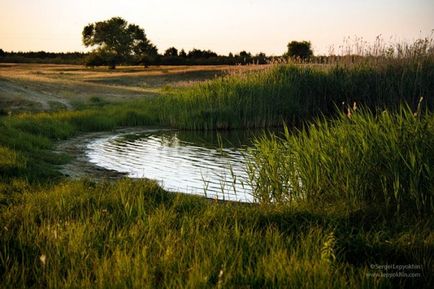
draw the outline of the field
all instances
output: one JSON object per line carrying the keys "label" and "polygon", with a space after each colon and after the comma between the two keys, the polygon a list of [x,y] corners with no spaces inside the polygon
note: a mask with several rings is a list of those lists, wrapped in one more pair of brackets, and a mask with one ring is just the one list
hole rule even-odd
{"label": "field", "polygon": [[159,95],[161,91],[168,87],[188,86],[195,82],[213,78],[218,75],[224,75],[229,71],[250,69],[247,67],[219,66],[173,66],[151,67],[145,69],[141,66],[118,67],[115,71],[104,68],[89,69],[81,65],[18,64],[0,64],[0,107],[7,111],[46,111],[64,109],[71,109],[78,106],[99,103],[120,102]]}
{"label": "field", "polygon": [[[0,178],[0,287],[9,288],[394,288],[432,288],[434,267],[434,118],[432,114],[434,93],[434,60],[431,53],[420,57],[397,59],[376,59],[360,63],[323,65],[278,64],[265,66],[227,67],[122,67],[113,71],[75,66],[43,65],[0,65]],[[285,134],[258,138],[249,152],[251,157],[247,167],[258,203],[252,204],[221,202],[163,191],[153,180],[110,179],[106,176],[73,180],[62,175],[58,166],[71,162],[72,156],[55,150],[62,141],[82,136],[87,132],[99,132],[137,126],[172,127],[191,130],[242,129],[284,127]]]}

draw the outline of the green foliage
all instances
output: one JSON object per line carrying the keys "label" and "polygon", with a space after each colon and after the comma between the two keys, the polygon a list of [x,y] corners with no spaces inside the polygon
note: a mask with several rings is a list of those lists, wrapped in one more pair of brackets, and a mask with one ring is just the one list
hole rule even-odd
{"label": "green foliage", "polygon": [[291,41],[287,46],[288,50],[286,54],[288,56],[292,58],[304,60],[309,58],[313,56],[313,53],[311,49],[311,42],[307,41],[300,41],[302,42],[296,41]]}
{"label": "green foliage", "polygon": [[354,112],[349,116],[342,114],[338,119],[330,121],[323,120],[293,134],[286,133],[284,140],[274,137],[257,139],[250,166],[250,173],[256,196],[262,202],[290,203],[305,201],[312,204],[332,205],[338,203],[344,203],[348,211],[365,207],[378,208],[380,213],[398,215],[404,213],[416,213],[420,215],[432,215],[434,211],[434,150],[434,118],[432,114],[418,111],[416,116],[409,108],[401,108],[398,112],[392,113],[386,110],[376,115],[368,111]]}
{"label": "green foliage", "polygon": [[85,61],[85,65],[89,67],[101,66],[106,65],[108,64],[106,55],[104,55],[101,53],[96,52],[92,52],[86,57]]}
{"label": "green foliage", "polygon": [[[133,24],[129,24],[123,19],[119,17],[113,17],[111,19],[90,24],[84,27],[82,34],[83,38],[83,44],[86,46],[97,46],[99,47],[92,52],[102,58],[106,64],[113,68],[118,64],[124,62],[130,58],[134,58],[141,62],[145,58],[153,57],[158,54],[155,46],[147,39],[143,29],[138,26]],[[87,61],[98,62],[95,55]]]}
{"label": "green foliage", "polygon": [[80,65],[84,63],[84,59],[87,55],[87,53],[79,52],[65,52],[67,53],[59,52],[58,53],[52,52],[39,51],[33,52],[32,51],[26,52],[15,52],[12,51],[8,52],[4,52],[3,56],[0,56],[0,63],[26,63],[65,64],[80,64]]}
{"label": "green foliage", "polygon": [[174,57],[178,56],[178,51],[175,47],[171,47],[169,48],[165,51],[164,56],[176,56]]}
{"label": "green foliage", "polygon": [[9,169],[20,168],[24,166],[25,166],[25,164],[22,159],[21,161],[18,153],[15,151],[3,146],[0,146],[0,171],[5,171]]}

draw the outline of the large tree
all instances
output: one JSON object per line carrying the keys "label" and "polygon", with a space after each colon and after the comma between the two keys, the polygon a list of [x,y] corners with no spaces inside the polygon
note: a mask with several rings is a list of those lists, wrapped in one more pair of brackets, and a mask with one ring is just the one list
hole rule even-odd
{"label": "large tree", "polygon": [[309,58],[313,55],[313,53],[311,49],[311,42],[307,41],[300,41],[302,42],[296,41],[291,41],[287,46],[288,50],[286,55],[292,58],[298,58],[303,60]]}
{"label": "large tree", "polygon": [[132,61],[136,63],[141,63],[146,65],[154,58],[158,55],[157,49],[147,38],[143,29],[134,24],[129,24],[123,19],[119,17],[114,17],[108,20],[93,23],[85,26],[82,33],[83,39],[83,44],[87,47],[92,47],[96,46],[92,54],[104,60],[111,68],[115,68],[117,64],[128,61]]}

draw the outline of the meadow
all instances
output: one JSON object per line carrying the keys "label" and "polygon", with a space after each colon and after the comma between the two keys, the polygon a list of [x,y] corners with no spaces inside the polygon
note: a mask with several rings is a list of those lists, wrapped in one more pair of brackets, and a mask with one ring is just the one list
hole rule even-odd
{"label": "meadow", "polygon": [[88,68],[78,65],[28,64],[0,63],[0,106],[4,113],[9,112],[19,112],[26,111],[35,112],[82,108],[91,105],[97,105],[124,102],[129,100],[140,99],[146,96],[151,97],[159,95],[161,91],[168,87],[188,86],[195,82],[201,81],[213,78],[217,75],[224,75],[227,71],[240,69],[244,70],[248,67],[218,66],[158,66],[145,69],[140,66],[124,66],[114,70],[109,70],[105,68]]}
{"label": "meadow", "polygon": [[[434,91],[434,59],[431,52],[421,55],[392,58],[363,59],[355,63],[338,62],[331,64],[278,64],[232,72],[200,83],[163,87],[155,97],[144,95],[123,101],[82,102],[68,110],[55,108],[49,112],[6,112],[0,119],[0,281],[3,288],[279,288],[429,288],[433,284],[434,224],[432,220],[434,205],[434,119],[432,115]],[[69,160],[68,155],[53,152],[55,144],[86,132],[112,130],[117,127],[152,126],[198,130],[266,128],[286,125],[285,134],[258,138],[250,152],[251,157],[248,168],[258,204],[220,202],[163,191],[154,181],[122,179],[115,181],[88,179],[72,180],[60,175],[58,167]],[[385,265],[409,265],[398,270],[385,270]],[[109,84],[122,82],[116,78]],[[401,277],[386,274],[401,273]]]}

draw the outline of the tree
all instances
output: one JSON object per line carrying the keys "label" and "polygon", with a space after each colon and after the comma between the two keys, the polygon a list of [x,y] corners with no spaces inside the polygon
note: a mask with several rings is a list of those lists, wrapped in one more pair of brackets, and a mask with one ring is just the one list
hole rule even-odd
{"label": "tree", "polygon": [[206,50],[194,49],[188,52],[187,57],[192,58],[199,59],[204,58],[204,59],[218,56],[217,53],[214,52],[210,50]]}
{"label": "tree", "polygon": [[103,55],[100,54],[102,53],[96,53],[92,52],[87,56],[85,60],[85,64],[87,67],[91,67],[100,66],[107,64],[107,63],[105,60]]}
{"label": "tree", "polygon": [[6,55],[6,53],[2,50],[4,49],[0,49],[0,57],[5,57]]}
{"label": "tree", "polygon": [[181,57],[186,58],[187,56],[187,55],[184,49],[182,49],[179,53],[179,57]]}
{"label": "tree", "polygon": [[256,54],[254,58],[254,61],[258,64],[266,64],[267,62],[267,57],[265,53],[261,52],[257,54]]}
{"label": "tree", "polygon": [[238,60],[241,64],[246,64],[250,63],[252,56],[250,52],[242,51],[237,55],[236,56]]}
{"label": "tree", "polygon": [[172,48],[169,48],[165,51],[164,56],[173,56],[171,57],[175,56],[174,57],[178,56],[178,50],[174,47],[170,47]]}
{"label": "tree", "polygon": [[251,57],[251,53],[250,52],[242,51],[239,53],[240,58],[241,57],[250,58]]}
{"label": "tree", "polygon": [[160,60],[160,55],[159,57],[158,51],[155,45],[151,44],[147,39],[146,42],[142,42],[137,45],[133,51],[134,51],[135,64],[143,64],[145,68],[149,66],[147,65],[154,64],[159,64]]}
{"label": "tree", "polygon": [[129,24],[123,19],[119,17],[114,17],[108,20],[89,24],[82,30],[83,44],[87,47],[98,46],[91,52],[103,58],[105,62],[109,67],[114,69],[117,64],[130,60],[147,65],[147,61],[158,55],[156,47],[147,39],[143,29],[134,24]]}
{"label": "tree", "polygon": [[311,49],[311,42],[307,41],[300,41],[302,42],[296,41],[292,41],[287,45],[288,51],[286,55],[292,58],[298,58],[303,60],[309,58],[314,55]]}

